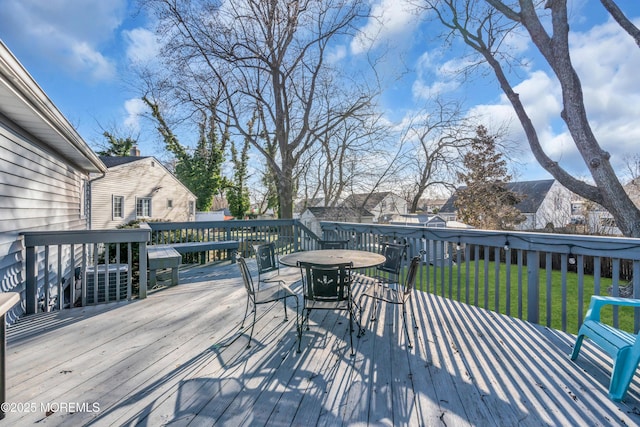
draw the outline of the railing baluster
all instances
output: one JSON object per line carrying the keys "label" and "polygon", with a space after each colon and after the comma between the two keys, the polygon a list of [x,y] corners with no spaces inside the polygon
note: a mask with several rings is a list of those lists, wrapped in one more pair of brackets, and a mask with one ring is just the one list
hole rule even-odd
{"label": "railing baluster", "polygon": [[527,305],[528,309],[527,320],[533,323],[539,323],[539,251],[527,251]]}
{"label": "railing baluster", "polygon": [[552,256],[551,252],[545,252],[545,259],[546,287],[546,324],[549,328],[551,326],[552,310]]}

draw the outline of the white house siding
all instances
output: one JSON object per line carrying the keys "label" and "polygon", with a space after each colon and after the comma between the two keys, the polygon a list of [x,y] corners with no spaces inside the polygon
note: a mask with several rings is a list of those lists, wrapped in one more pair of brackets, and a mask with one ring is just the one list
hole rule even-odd
{"label": "white house siding", "polygon": [[[86,225],[82,204],[81,190],[83,179],[88,179],[88,175],[71,166],[56,154],[34,141],[32,137],[20,130],[0,114],[0,290],[4,292],[11,291],[24,292],[23,244],[19,232],[29,231],[85,229]],[[9,316],[17,316],[22,313],[20,308],[13,311]]]}
{"label": "white house siding", "polygon": [[[195,196],[183,185],[162,165],[154,157],[143,157],[138,160],[109,168],[105,176],[92,180],[91,185],[91,210],[92,214],[91,223],[92,229],[111,229],[136,219],[136,199],[142,197],[151,198],[151,218],[166,221],[195,221],[195,211],[190,213],[189,202],[193,202],[195,210]],[[113,196],[124,196],[123,214],[125,218],[112,218]],[[168,200],[172,200],[172,207],[168,207]]]}
{"label": "white house siding", "polygon": [[[408,202],[403,198],[394,194],[389,194],[381,200],[382,201],[373,208],[368,210],[374,214],[373,222],[388,222],[388,219],[398,215],[406,214],[408,209]],[[383,221],[382,218],[387,218],[387,221]]]}
{"label": "white house siding", "polygon": [[545,228],[548,223],[552,223],[556,228],[565,226],[570,223],[571,217],[571,209],[572,193],[557,181],[555,180],[535,215],[535,229],[540,229]]}

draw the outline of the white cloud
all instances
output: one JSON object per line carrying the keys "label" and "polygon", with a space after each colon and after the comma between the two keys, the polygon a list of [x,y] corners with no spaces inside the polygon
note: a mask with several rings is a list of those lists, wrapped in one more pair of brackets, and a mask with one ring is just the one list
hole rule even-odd
{"label": "white cloud", "polygon": [[347,47],[343,45],[339,45],[341,46],[338,46],[328,53],[326,60],[328,64],[335,64],[339,62],[346,57],[347,53]]}
{"label": "white cloud", "polygon": [[[573,32],[570,38],[572,61],[581,80],[589,123],[602,148],[610,153],[613,169],[622,170],[629,155],[640,153],[640,128],[637,124],[637,119],[640,115],[640,88],[637,83],[640,66],[640,51],[631,38],[614,22],[610,21],[583,32]],[[535,127],[540,141],[547,155],[577,177],[587,175],[587,169],[560,115],[562,108],[561,90],[557,81],[550,71],[543,71],[537,63],[537,69],[529,71],[528,76],[514,87]],[[495,128],[508,123],[508,139],[515,141],[520,141],[527,154],[523,161],[532,163],[526,166],[531,171],[540,169],[529,150],[527,141],[521,126],[506,96],[501,95],[497,103],[476,105],[469,112],[469,116],[476,116],[482,122]],[[426,64],[434,68],[443,67],[426,61],[422,65]],[[435,82],[428,86],[437,88],[444,84]]]}
{"label": "white cloud", "polygon": [[412,5],[412,0],[380,0],[371,7],[371,16],[366,23],[360,30],[360,34],[351,41],[351,52],[355,54],[359,54],[375,47],[380,43],[390,39],[398,41],[402,41],[406,42],[408,33],[409,35],[418,27],[420,20],[417,14],[412,11],[416,8]]}
{"label": "white cloud", "polygon": [[126,51],[126,55],[129,61],[133,63],[145,63],[153,60],[157,57],[160,47],[157,38],[153,32],[142,28],[136,28],[129,31],[124,31],[123,35],[126,41],[127,46]]}
{"label": "white cloud", "polygon": [[124,106],[127,115],[124,120],[124,124],[126,128],[134,133],[140,131],[140,118],[147,108],[145,104],[141,99],[137,98],[133,98],[125,101]]}
{"label": "white cloud", "polygon": [[114,32],[123,20],[127,4],[126,0],[84,0],[80,2],[72,0],[4,0],[2,4],[3,11],[0,15],[0,35],[3,39],[10,38],[12,43],[21,44],[29,43],[33,48],[38,49],[41,56],[47,58],[53,63],[77,74],[84,74],[95,80],[110,79],[115,76],[113,61],[100,52],[100,47],[110,41]]}

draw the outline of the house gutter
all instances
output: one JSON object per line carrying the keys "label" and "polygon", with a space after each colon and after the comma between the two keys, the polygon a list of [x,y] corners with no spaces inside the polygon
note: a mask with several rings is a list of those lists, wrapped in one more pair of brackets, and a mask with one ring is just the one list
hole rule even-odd
{"label": "house gutter", "polygon": [[107,168],[97,155],[88,145],[21,64],[0,39],[0,106],[0,112],[37,138],[42,143],[61,155],[81,169],[89,173],[106,173]]}

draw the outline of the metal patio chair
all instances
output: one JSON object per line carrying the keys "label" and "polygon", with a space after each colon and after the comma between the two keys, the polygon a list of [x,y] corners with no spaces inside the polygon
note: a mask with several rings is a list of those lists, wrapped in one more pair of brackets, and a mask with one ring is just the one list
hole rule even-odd
{"label": "metal patio chair", "polygon": [[348,240],[321,240],[319,241],[318,241],[320,249],[348,249]]}
{"label": "metal patio chair", "polygon": [[353,321],[355,317],[352,295],[352,263],[344,263],[329,265],[321,265],[301,262],[297,264],[301,271],[303,291],[303,310],[301,326],[301,336],[304,323],[309,331],[309,315],[312,310],[343,310],[348,312],[351,353],[352,357],[355,353],[353,345]]}
{"label": "metal patio chair", "polygon": [[[385,256],[385,262],[376,267],[376,272],[372,278],[374,282],[369,288],[373,287],[373,291],[380,293],[384,291],[384,288],[399,286],[400,274],[402,263],[406,255],[407,245],[403,244],[389,243],[382,243],[380,253]],[[377,313],[374,309],[371,314],[371,321],[376,320]]]}
{"label": "metal patio chair", "polygon": [[298,336],[298,352],[300,352],[300,338],[301,330],[299,322],[299,302],[297,294],[292,291],[283,281],[274,282],[278,286],[271,286],[263,290],[259,290],[255,289],[252,276],[245,259],[242,257],[237,257],[237,262],[240,269],[247,294],[245,314],[240,329],[243,329],[249,310],[249,306],[252,305],[253,318],[249,340],[247,348],[251,348],[251,342],[257,315],[257,305],[272,303],[282,300],[285,314],[284,321],[288,321],[287,308],[286,302],[287,298],[294,298],[296,305],[296,329]]}
{"label": "metal patio chair", "polygon": [[259,290],[262,283],[267,284],[271,284],[280,281],[279,277],[280,267],[279,262],[274,243],[263,243],[265,244],[256,245],[254,248],[258,270],[258,288]]}
{"label": "metal patio chair", "polygon": [[[416,279],[421,260],[419,255],[412,258],[403,286],[398,284],[381,287],[369,287],[359,296],[360,324],[362,326],[363,298],[370,298],[374,300],[375,305],[370,309],[376,313],[381,302],[397,305],[402,305],[403,324],[409,348],[413,348],[407,325],[406,312],[406,307],[410,302],[415,286]],[[364,333],[364,327],[360,326],[359,333],[359,337]],[[413,325],[415,329],[415,322],[412,311]]]}

